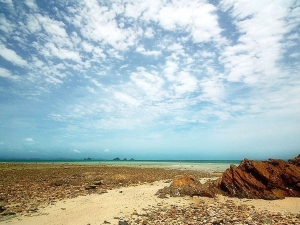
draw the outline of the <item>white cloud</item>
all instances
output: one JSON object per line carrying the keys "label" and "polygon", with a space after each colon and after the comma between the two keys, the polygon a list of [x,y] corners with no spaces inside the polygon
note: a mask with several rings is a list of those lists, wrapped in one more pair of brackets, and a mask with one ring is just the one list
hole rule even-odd
{"label": "white cloud", "polygon": [[29,138],[25,138],[24,141],[28,143],[30,143],[34,142],[33,138],[27,137]]}
{"label": "white cloud", "polygon": [[300,53],[293,53],[289,55],[291,56],[289,57],[298,58],[299,58],[300,54]]}
{"label": "white cloud", "polygon": [[146,49],[142,46],[141,46],[137,48],[136,51],[142,54],[149,56],[157,56],[161,54],[161,51],[151,50],[153,51],[149,50],[144,50]]}
{"label": "white cloud", "polygon": [[162,96],[164,95],[163,85],[165,84],[164,80],[160,75],[155,72],[147,72],[145,68],[138,68],[138,72],[133,72],[130,77],[131,81],[142,91],[140,93],[146,96],[153,101],[155,101],[162,100]]}
{"label": "white cloud", "polygon": [[0,14],[0,30],[1,30],[7,34],[9,34],[13,31],[14,27],[14,25],[10,23],[9,22],[6,18],[4,14]]}
{"label": "white cloud", "polygon": [[178,1],[178,2],[169,3],[161,7],[161,8],[154,19],[156,19],[164,29],[173,31],[178,30],[183,30],[189,32],[192,38],[195,43],[206,42],[214,40],[214,39],[220,41],[220,34],[221,30],[218,23],[218,18],[215,13],[216,9],[213,5],[205,3],[201,3],[197,1],[182,2]]}
{"label": "white cloud", "polygon": [[166,63],[165,67],[163,71],[164,71],[164,75],[166,76],[169,81],[173,81],[175,78],[174,74],[178,69],[178,65],[173,61],[168,60]]}
{"label": "white cloud", "polygon": [[154,30],[150,27],[147,27],[144,33],[145,37],[149,38],[153,38],[155,34]]}
{"label": "white cloud", "polygon": [[14,6],[13,1],[11,0],[0,0],[0,2],[7,4],[8,6],[13,8]]}
{"label": "white cloud", "polygon": [[32,33],[34,33],[40,31],[42,28],[40,23],[38,19],[35,15],[30,14],[27,16],[27,20],[26,23],[27,21],[26,28]]}
{"label": "white cloud", "polygon": [[[93,1],[87,0],[88,1],[83,1],[81,5],[76,7],[72,9],[72,14],[68,21],[71,22],[76,26],[83,36],[94,41],[99,42],[113,46],[115,49],[123,51],[127,49],[130,46],[134,45],[136,40],[137,34],[136,30],[132,27],[124,28],[119,28],[116,19],[116,13],[113,9],[121,9],[118,7],[114,7],[111,11],[107,7],[98,5],[97,1]],[[73,14],[75,18],[71,19]]]}
{"label": "white cloud", "polygon": [[84,41],[81,43],[84,50],[88,52],[92,52],[92,51],[94,48],[94,46],[89,43],[85,41]]}
{"label": "white cloud", "polygon": [[38,19],[40,24],[42,24],[43,27],[46,32],[51,35],[55,36],[66,37],[68,36],[64,28],[62,28],[66,25],[63,22],[54,20],[46,16],[39,15],[37,19]]}
{"label": "white cloud", "polygon": [[73,152],[80,154],[81,152],[78,150],[74,149]]}
{"label": "white cloud", "polygon": [[206,78],[202,80],[201,81],[199,84],[202,89],[203,94],[200,96],[201,100],[206,101],[210,101],[217,102],[221,100],[225,97],[224,95],[225,89],[223,85],[222,81],[215,78]]}
{"label": "white cloud", "polygon": [[86,89],[90,92],[94,94],[98,92],[92,87],[87,86]]}
{"label": "white cloud", "polygon": [[228,72],[227,81],[238,82],[240,81],[250,85],[268,82],[272,79],[272,83],[277,81],[278,76],[280,76],[280,70],[277,63],[283,53],[281,40],[282,41],[285,34],[289,32],[288,28],[284,22],[284,18],[287,16],[288,12],[279,2],[267,1],[261,3],[237,1],[222,1],[223,8],[227,10],[232,6],[233,6],[230,11],[235,18],[234,22],[241,35],[240,36],[236,45],[226,47],[222,54],[222,59]]}
{"label": "white cloud", "polygon": [[26,66],[27,64],[27,62],[13,50],[12,50],[1,44],[0,45],[0,55],[8,61],[9,61],[14,64],[21,66]]}
{"label": "white cloud", "polygon": [[125,93],[120,92],[116,92],[115,91],[114,96],[117,100],[126,104],[134,106],[138,106],[140,104],[138,100],[129,95]]}
{"label": "white cloud", "polygon": [[63,83],[61,80],[53,76],[49,76],[45,78],[46,81],[55,85],[59,85],[59,84]]}
{"label": "white cloud", "polygon": [[30,8],[36,10],[38,9],[38,5],[37,7],[35,0],[26,0],[24,3]]}
{"label": "white cloud", "polygon": [[4,68],[1,68],[0,66],[0,77],[2,77],[14,80],[18,80],[19,78],[19,76],[13,75],[12,75],[10,71]]}
{"label": "white cloud", "polygon": [[174,52],[182,51],[183,50],[183,46],[179,43],[175,43],[171,45],[166,48],[170,51],[176,51]]}
{"label": "white cloud", "polygon": [[195,92],[197,89],[198,85],[198,81],[195,77],[191,75],[188,72],[182,71],[178,73],[178,74],[176,77],[176,83],[177,84],[173,85],[174,92],[175,90],[176,95],[183,95],[187,93]]}
{"label": "white cloud", "polygon": [[79,53],[74,51],[62,48],[58,48],[52,43],[47,43],[45,46],[51,53],[52,56],[55,56],[61,59],[67,59],[72,60],[76,62],[80,62],[81,61],[81,57],[80,57]]}

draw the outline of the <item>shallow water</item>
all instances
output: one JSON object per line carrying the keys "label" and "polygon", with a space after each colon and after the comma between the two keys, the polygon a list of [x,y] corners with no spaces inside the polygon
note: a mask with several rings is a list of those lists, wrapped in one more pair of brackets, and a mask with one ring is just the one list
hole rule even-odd
{"label": "shallow water", "polygon": [[221,161],[217,160],[219,161],[105,161],[97,162],[102,165],[121,166],[143,167],[150,168],[148,167],[155,168],[165,168],[172,169],[193,170],[211,172],[222,172],[229,168],[231,164],[239,165],[240,161],[233,160],[235,161]]}
{"label": "shallow water", "polygon": [[55,161],[47,160],[30,160],[26,161],[10,161],[5,163],[30,163],[65,164],[70,164],[93,165],[119,166],[137,167],[146,168],[160,168],[173,169],[188,170],[192,170],[210,172],[222,172],[229,168],[231,164],[237,165],[241,162],[238,160],[181,160],[183,161],[177,160],[157,160],[159,161],[153,160],[135,160],[131,161],[129,160],[125,161],[123,160],[117,161],[111,160],[105,161],[107,160],[70,160],[66,161],[62,160],[53,160]]}

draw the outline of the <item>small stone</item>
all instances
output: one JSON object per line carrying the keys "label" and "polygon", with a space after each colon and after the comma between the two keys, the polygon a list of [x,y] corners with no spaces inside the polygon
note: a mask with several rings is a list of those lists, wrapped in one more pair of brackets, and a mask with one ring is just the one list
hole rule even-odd
{"label": "small stone", "polygon": [[14,212],[4,212],[0,214],[2,216],[7,216],[16,215],[16,213]]}
{"label": "small stone", "polygon": [[95,181],[94,180],[93,185],[102,185],[104,183],[101,181]]}
{"label": "small stone", "polygon": [[95,185],[89,185],[85,187],[85,191],[86,190],[96,189],[97,186]]}
{"label": "small stone", "polygon": [[108,191],[106,190],[101,190],[97,193],[100,194],[108,193]]}

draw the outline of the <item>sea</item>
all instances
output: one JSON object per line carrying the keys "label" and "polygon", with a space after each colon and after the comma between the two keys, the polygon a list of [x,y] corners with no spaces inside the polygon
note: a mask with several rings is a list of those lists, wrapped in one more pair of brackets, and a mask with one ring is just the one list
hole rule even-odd
{"label": "sea", "polygon": [[59,164],[76,164],[87,165],[118,166],[134,167],[147,168],[158,168],[171,169],[188,170],[192,170],[208,172],[223,172],[230,167],[231,163],[238,166],[242,160],[0,160],[0,163],[36,163]]}

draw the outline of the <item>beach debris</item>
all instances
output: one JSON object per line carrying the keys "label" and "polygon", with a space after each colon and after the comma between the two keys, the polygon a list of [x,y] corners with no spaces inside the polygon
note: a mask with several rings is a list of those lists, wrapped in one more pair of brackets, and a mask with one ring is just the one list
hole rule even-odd
{"label": "beach debris", "polygon": [[169,187],[165,187],[161,189],[158,190],[156,194],[160,198],[167,198],[167,194],[168,195],[172,197],[187,196],[203,196],[212,198],[216,196],[214,191],[216,188],[212,186],[213,182],[206,182],[205,184],[201,184],[201,182],[194,177],[190,176],[176,176],[173,180]]}
{"label": "beach debris", "polygon": [[126,221],[120,221],[119,220],[118,225],[128,225],[130,224]]}
{"label": "beach debris", "polygon": [[295,158],[288,161],[285,161],[277,159],[270,159],[266,161],[257,161],[245,159],[241,162],[239,166],[231,165],[223,174],[222,178],[217,185],[230,196],[242,198],[275,200],[276,199],[283,199],[286,197],[300,197],[300,155]]}

